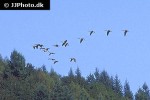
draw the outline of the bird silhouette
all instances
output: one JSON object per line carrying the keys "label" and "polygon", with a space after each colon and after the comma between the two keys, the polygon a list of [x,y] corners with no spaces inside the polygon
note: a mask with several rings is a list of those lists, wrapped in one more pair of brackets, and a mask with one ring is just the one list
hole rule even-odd
{"label": "bird silhouette", "polygon": [[59,46],[58,44],[56,44],[52,46],[56,47],[60,47]]}
{"label": "bird silhouette", "polygon": [[55,59],[54,64],[58,63],[58,60],[57,62]]}
{"label": "bird silhouette", "polygon": [[71,61],[76,62],[76,59],[74,58],[70,58],[70,62],[73,62]]}
{"label": "bird silhouette", "polygon": [[52,55],[56,53],[50,52],[49,51],[49,55]]}
{"label": "bird silhouette", "polygon": [[52,58],[47,59],[49,60],[56,61],[54,60],[56,59]]}
{"label": "bird silhouette", "polygon": [[69,43],[67,43],[66,42],[65,47],[69,46]]}
{"label": "bird silhouette", "polygon": [[130,31],[127,30],[121,30],[124,31],[124,36],[126,36],[128,34],[126,33]]}
{"label": "bird silhouette", "polygon": [[86,39],[83,38],[77,38],[80,39],[80,43],[84,42],[82,41]]}
{"label": "bird silhouette", "polygon": [[43,49],[44,52],[48,52],[49,48],[40,48]]}
{"label": "bird silhouette", "polygon": [[35,48],[38,49],[38,47],[39,46],[35,45],[33,46],[34,50]]}
{"label": "bird silhouette", "polygon": [[38,47],[42,48],[44,46],[41,44],[36,44],[32,47],[35,49],[35,48],[38,49]]}
{"label": "bird silhouette", "polygon": [[111,31],[112,32],[111,30],[110,30],[104,30],[107,31],[107,37]]}
{"label": "bird silhouette", "polygon": [[41,48],[44,46],[41,44],[37,45]]}
{"label": "bird silhouette", "polygon": [[62,43],[62,47],[63,45],[64,47],[67,42],[67,40],[66,40]]}
{"label": "bird silhouette", "polygon": [[39,48],[45,50],[45,48],[41,47],[43,48]]}
{"label": "bird silhouette", "polygon": [[94,31],[88,31],[90,32],[90,36],[91,35],[96,32]]}

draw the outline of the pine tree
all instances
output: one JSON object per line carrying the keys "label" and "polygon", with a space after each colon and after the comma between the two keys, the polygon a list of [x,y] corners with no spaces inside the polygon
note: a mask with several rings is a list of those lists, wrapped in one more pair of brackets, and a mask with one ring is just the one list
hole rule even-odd
{"label": "pine tree", "polygon": [[68,75],[70,82],[73,81],[74,81],[75,76],[72,70],[72,68],[70,68],[70,72],[69,70]]}
{"label": "pine tree", "polygon": [[111,81],[109,76],[107,72],[105,70],[101,72],[100,75],[100,80],[106,87],[110,87]]}
{"label": "pine tree", "polygon": [[100,74],[98,68],[96,68],[94,74],[96,81],[96,82],[100,82]]}
{"label": "pine tree", "polygon": [[124,96],[126,100],[133,100],[133,94],[131,90],[130,91],[130,87],[128,81],[126,79],[124,87]]}
{"label": "pine tree", "polygon": [[87,77],[86,83],[87,82],[89,84],[91,84],[95,82],[95,80],[94,75],[90,73]]}
{"label": "pine tree", "polygon": [[146,83],[144,83],[141,89],[140,87],[139,89],[135,95],[135,99],[138,100],[150,100],[150,96],[149,89]]}
{"label": "pine tree", "polygon": [[14,76],[18,77],[22,76],[25,72],[24,68],[25,70],[25,60],[24,56],[15,50],[11,53],[10,60],[10,64],[11,72]]}
{"label": "pine tree", "polygon": [[122,93],[123,95],[122,90],[122,86],[120,80],[119,80],[117,75],[116,74],[114,81],[114,90],[116,94],[120,97],[122,97]]}

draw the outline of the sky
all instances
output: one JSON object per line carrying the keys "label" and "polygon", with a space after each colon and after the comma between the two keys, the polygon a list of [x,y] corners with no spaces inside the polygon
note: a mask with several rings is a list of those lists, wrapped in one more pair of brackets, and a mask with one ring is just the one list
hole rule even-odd
{"label": "sky", "polygon": [[[150,27],[150,0],[114,0],[116,1],[108,0],[51,0],[51,10],[39,11],[41,10],[23,11],[0,11],[0,27],[1,31],[0,48],[0,53],[3,58],[7,57],[9,58],[12,51],[15,49],[22,54],[23,54],[26,59],[26,63],[32,63],[35,67],[40,67],[45,64],[48,71],[52,68],[61,75],[68,75],[71,66],[74,72],[78,66],[79,67],[83,76],[85,77],[91,73],[94,73],[96,67],[101,71],[106,70],[110,75],[114,76],[117,74],[123,85],[126,80],[128,80],[132,91],[135,93],[138,88],[142,86],[145,81],[150,88],[150,73],[149,75],[150,67],[150,44],[150,33],[149,35]],[[38,49],[33,50],[32,45],[39,43],[44,44],[44,47],[49,47],[51,52],[55,52],[57,54],[50,56],[60,61],[54,65],[48,58],[49,58],[48,54]],[[57,44],[61,45],[63,41],[67,39],[70,46],[56,48],[51,45]],[[121,31],[125,29],[130,30],[125,38],[123,35],[123,31]],[[77,63],[70,62],[69,58],[74,57],[77,59]],[[110,36],[106,36],[106,31],[104,31],[109,29],[113,31],[108,35]],[[78,38],[82,37],[86,39],[80,44]],[[96,32],[90,36],[88,32],[92,30]]]}

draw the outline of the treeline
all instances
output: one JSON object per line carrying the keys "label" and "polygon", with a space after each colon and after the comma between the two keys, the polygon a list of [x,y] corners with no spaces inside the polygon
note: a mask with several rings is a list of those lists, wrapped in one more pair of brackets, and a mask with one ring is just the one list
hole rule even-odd
{"label": "treeline", "polygon": [[67,76],[62,76],[57,73],[56,73],[52,68],[50,72],[47,71],[45,66],[44,65],[40,68],[37,68],[30,63],[26,63],[23,55],[15,50],[10,54],[10,59],[6,58],[5,59],[0,56],[0,100],[150,100],[150,94],[149,89],[146,83],[144,83],[142,87],[137,90],[137,91],[134,95],[130,89],[130,86],[128,81],[126,80],[124,84],[122,85],[117,75],[115,76],[109,76],[109,75],[105,70],[100,72],[97,68],[96,68],[94,73],[90,73],[86,78],[82,76],[82,74],[79,68],[78,67],[74,73],[70,67],[70,70]]}

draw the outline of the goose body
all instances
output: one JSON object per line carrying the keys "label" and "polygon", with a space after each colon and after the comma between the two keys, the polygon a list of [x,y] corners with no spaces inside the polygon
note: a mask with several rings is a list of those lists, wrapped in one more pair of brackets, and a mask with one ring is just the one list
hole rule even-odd
{"label": "goose body", "polygon": [[56,53],[50,52],[49,51],[49,55],[55,54]]}
{"label": "goose body", "polygon": [[127,30],[121,30],[124,31],[124,36],[126,36],[128,34],[126,33],[130,31]]}
{"label": "goose body", "polygon": [[51,58],[47,59],[50,60],[55,61],[55,59]]}
{"label": "goose body", "polygon": [[66,40],[62,43],[62,47],[63,45],[64,47],[67,42],[67,40]]}
{"label": "goose body", "polygon": [[110,30],[104,30],[107,31],[107,37],[111,31],[112,32],[111,30]]}
{"label": "goose body", "polygon": [[52,46],[59,47],[59,45],[57,44]]}
{"label": "goose body", "polygon": [[80,43],[82,43],[84,39],[85,38],[77,38],[80,39]]}
{"label": "goose body", "polygon": [[70,45],[68,44],[70,43],[67,43],[66,42],[65,47]]}
{"label": "goose body", "polygon": [[76,62],[76,59],[74,58],[70,58],[70,62],[73,62],[71,61]]}
{"label": "goose body", "polygon": [[94,31],[88,31],[90,32],[90,36],[91,35],[96,32]]}
{"label": "goose body", "polygon": [[54,64],[58,63],[58,61],[54,61]]}
{"label": "goose body", "polygon": [[34,44],[33,48],[36,49],[34,48],[38,49],[38,48],[37,44],[36,47]]}

